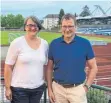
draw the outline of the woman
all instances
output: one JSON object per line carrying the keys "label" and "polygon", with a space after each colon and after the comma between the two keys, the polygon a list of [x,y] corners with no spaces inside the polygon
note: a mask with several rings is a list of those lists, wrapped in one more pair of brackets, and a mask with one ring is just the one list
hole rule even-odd
{"label": "woman", "polygon": [[42,27],[39,22],[37,18],[33,16],[27,17],[24,23],[24,29],[26,32],[25,36],[22,36],[18,38],[13,41],[12,42],[8,50],[8,51],[5,63],[4,75],[5,81],[6,93],[6,98],[12,102],[10,103],[39,103],[42,95],[45,88],[44,79],[44,68],[47,64],[47,59],[48,43],[43,39],[37,36],[37,34],[41,29]]}

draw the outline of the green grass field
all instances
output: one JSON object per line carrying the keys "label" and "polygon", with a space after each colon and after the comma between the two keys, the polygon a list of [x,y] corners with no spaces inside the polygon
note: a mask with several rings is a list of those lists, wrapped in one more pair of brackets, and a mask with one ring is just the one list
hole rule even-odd
{"label": "green grass field", "polygon": [[[0,34],[1,41],[1,45],[8,45],[9,44],[8,39],[8,35],[11,33],[16,34],[14,35],[21,34],[25,34],[25,32],[17,31],[1,31],[1,36]],[[57,33],[47,32],[40,32],[39,35],[41,37],[47,41],[48,41],[49,44],[52,40],[61,36],[61,33]],[[82,36],[83,37],[89,40],[100,40],[104,41],[109,42],[111,43],[111,39],[107,38],[96,37]],[[16,35],[16,37],[17,37],[17,36]]]}

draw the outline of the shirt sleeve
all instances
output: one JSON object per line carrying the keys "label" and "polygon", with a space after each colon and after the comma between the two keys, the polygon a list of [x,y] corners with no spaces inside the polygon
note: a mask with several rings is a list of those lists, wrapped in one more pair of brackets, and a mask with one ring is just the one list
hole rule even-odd
{"label": "shirt sleeve", "polygon": [[5,63],[5,64],[14,65],[16,61],[18,54],[18,46],[14,40],[14,43],[13,41],[9,47],[6,58]]}
{"label": "shirt sleeve", "polygon": [[49,60],[53,60],[52,49],[52,42],[49,46],[48,58]]}
{"label": "shirt sleeve", "polygon": [[87,47],[87,51],[86,60],[89,60],[95,57],[94,52],[92,46],[88,40]]}

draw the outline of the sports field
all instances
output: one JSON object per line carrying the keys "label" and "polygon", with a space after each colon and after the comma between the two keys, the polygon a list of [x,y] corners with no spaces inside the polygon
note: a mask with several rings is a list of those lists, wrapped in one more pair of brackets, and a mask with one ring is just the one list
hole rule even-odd
{"label": "sports field", "polygon": [[[8,45],[9,44],[8,39],[11,33],[12,34],[15,36],[11,36],[12,40],[16,38],[17,36],[18,38],[18,34],[25,34],[25,32],[23,31],[1,31],[1,36],[0,34],[1,41],[1,45]],[[47,41],[48,41],[49,44],[52,40],[61,36],[61,33],[45,32],[40,32],[38,35]],[[100,40],[105,41],[111,43],[111,38],[105,37],[106,38],[101,37],[97,37],[87,36],[81,36],[88,39],[89,40]]]}

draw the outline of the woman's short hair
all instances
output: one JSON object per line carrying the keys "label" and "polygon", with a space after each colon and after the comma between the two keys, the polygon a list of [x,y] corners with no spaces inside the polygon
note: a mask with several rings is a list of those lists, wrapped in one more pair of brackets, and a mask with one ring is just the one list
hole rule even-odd
{"label": "woman's short hair", "polygon": [[68,19],[73,19],[75,26],[77,25],[75,16],[70,13],[68,13],[64,15],[61,20],[61,25],[63,20],[63,19],[70,20]]}
{"label": "woman's short hair", "polygon": [[25,26],[27,23],[28,19],[30,19],[38,26],[39,30],[39,32],[42,28],[42,26],[39,19],[37,17],[33,16],[31,16],[27,17],[24,21],[24,32],[25,30]]}

